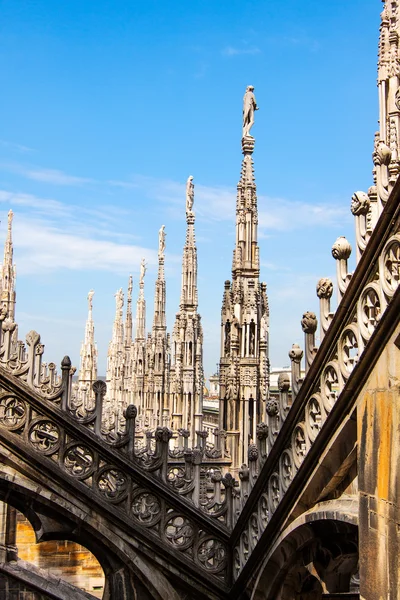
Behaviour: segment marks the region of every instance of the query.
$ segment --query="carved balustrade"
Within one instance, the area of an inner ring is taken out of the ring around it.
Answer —
[[[194,569],[224,585],[228,577],[229,550],[227,544],[228,528],[231,524],[232,504],[232,487],[229,479],[227,489],[221,471],[202,465],[206,447],[206,435],[200,431],[198,448],[190,449],[183,444],[184,466],[170,465],[169,446],[172,433],[167,427],[158,427],[148,438],[148,445],[140,450],[135,450],[135,420],[137,412],[133,404],[125,410],[126,427],[124,433],[114,434],[102,432],[102,407],[107,385],[101,380],[93,384],[95,403],[84,408],[73,404],[71,396],[71,362],[67,356],[62,361],[62,377],[57,376],[53,365],[44,366],[41,362],[42,348],[39,335],[32,332],[27,337],[28,347],[11,343],[2,329],[3,351],[0,372],[0,438],[5,446],[18,447],[26,458],[69,483],[79,493],[83,494],[136,531],[155,541],[158,546],[176,550]]]

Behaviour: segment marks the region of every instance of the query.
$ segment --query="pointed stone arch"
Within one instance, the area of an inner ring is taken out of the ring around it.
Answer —
[[[354,592],[354,596],[347,595],[346,598],[358,598],[356,585],[352,583],[358,570],[358,501],[351,497],[340,500],[333,500],[320,503],[310,510],[300,516],[288,525],[270,548],[261,565],[251,593],[251,600],[318,600],[330,593],[336,594]]]

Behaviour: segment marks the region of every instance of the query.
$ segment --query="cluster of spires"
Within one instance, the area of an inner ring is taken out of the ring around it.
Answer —
[[[197,278],[197,253],[195,237],[195,215],[193,211],[194,195],[193,177],[189,176],[186,188],[186,242],[183,250],[182,281],[179,309],[171,336],[167,331],[166,320],[166,284],[164,271],[166,238],[164,225],[160,228],[158,238],[158,272],[155,284],[154,314],[151,332],[146,334],[146,304],[144,292],[146,267],[145,259],[141,260],[138,297],[136,305],[135,334],[133,338],[133,316],[132,311],[133,277],[129,276],[125,322],[123,313],[124,297],[122,288],[116,292],[116,310],[111,341],[108,350],[106,379],[107,393],[105,398],[103,428],[108,431],[120,431],[124,426],[124,410],[133,402],[138,408],[138,433],[160,426],[167,426],[176,432],[181,429],[189,431],[191,437],[195,440],[195,432],[202,429],[203,367],[203,336],[198,307]],[[95,342],[92,310],[93,294],[92,290],[88,296],[88,317],[85,330],[85,337],[81,349],[81,363],[77,381],[74,385],[74,403],[88,410],[94,402],[92,384],[97,378],[97,348]]]
[[[136,329],[133,337],[133,278],[129,276],[125,320],[124,315],[124,294],[122,288],[115,293],[116,309],[111,340],[109,344],[106,377],[107,391],[104,401],[102,427],[105,432],[122,432],[125,426],[124,412],[130,404],[137,406],[137,438],[160,426],[171,428],[174,438],[185,437],[193,448],[199,435],[204,437],[203,400],[204,373],[203,368],[203,332],[198,307],[197,274],[197,252],[195,236],[194,192],[193,177],[189,176],[186,186],[186,239],[183,251],[180,303],[171,334],[167,333],[166,318],[165,245],[165,227],[160,227],[158,243],[158,272],[155,285],[154,314],[151,331],[146,334],[146,305],[144,293],[146,264],[143,258],[140,267],[139,289],[136,307]],[[237,196],[236,215],[236,241],[232,269],[232,282],[226,282],[222,310],[222,330],[220,372],[219,426],[215,431],[215,444],[219,443],[221,436],[227,438],[226,455],[231,457],[234,466],[239,467],[265,413],[265,405],[269,392],[268,338],[269,312],[265,284],[259,282],[259,248],[257,242],[257,199],[252,157],[255,139],[249,134],[257,107],[252,86],[248,86],[244,97],[242,149],[244,155]],[[82,415],[93,409],[95,398],[92,385],[98,378],[97,365],[98,353],[95,341],[93,314],[93,290],[88,293],[88,313],[77,381],[73,382],[72,403]],[[15,274],[11,233],[12,213],[10,210],[1,281],[2,314],[13,322],[13,335],[17,335],[14,319],[15,295]]]

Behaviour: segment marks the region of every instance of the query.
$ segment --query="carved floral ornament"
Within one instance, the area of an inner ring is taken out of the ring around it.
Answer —
[[[94,467],[94,459],[92,451],[86,446],[82,444],[73,442],[73,443],[68,445],[64,453],[64,467],[69,474],[78,478],[85,478],[92,474]]]
[[[18,398],[8,393],[4,393],[0,395],[0,424],[12,431],[23,427],[26,421],[27,411],[26,403]]]
[[[321,378],[321,387],[323,403],[325,409],[327,413],[331,410],[340,392],[341,387],[343,383],[342,379],[339,374],[338,365],[336,361],[330,361],[324,369]]]
[[[116,468],[111,468],[107,466],[100,470],[97,476],[97,485],[100,493],[104,495],[107,500],[114,502],[118,502],[126,496],[128,492],[128,480],[127,476]]]
[[[376,327],[381,317],[382,309],[381,300],[380,296],[381,292],[377,282],[372,282],[363,290],[358,303],[358,323],[361,334],[366,341],[369,339]]]
[[[396,234],[389,239],[380,258],[379,263],[380,282],[385,293],[391,299],[399,284],[400,278],[400,235]]]
[[[318,282],[316,288],[316,290],[318,298],[323,299],[329,299],[332,297],[333,291],[333,282],[328,278],[321,278]]]
[[[60,432],[57,425],[46,419],[40,419],[32,423],[29,429],[28,439],[38,452],[45,454],[52,454],[59,448],[60,442]]]
[[[360,356],[359,343],[359,338],[358,340],[359,333],[356,325],[349,325],[342,333],[339,342],[338,352],[339,364],[342,375],[347,378],[354,368],[358,361]]]

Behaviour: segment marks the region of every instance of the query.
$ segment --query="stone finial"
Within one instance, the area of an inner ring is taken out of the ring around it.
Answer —
[[[137,408],[135,405],[131,404],[125,409],[124,413],[124,417],[128,420],[132,419],[136,419],[137,415]]]
[[[357,191],[352,195],[351,202],[351,211],[354,216],[362,215],[366,215],[368,213],[370,205],[370,199],[367,193],[361,191]]]
[[[329,299],[332,297],[333,291],[333,282],[328,278],[321,278],[318,282],[316,287],[316,291],[318,298],[323,299]]]
[[[61,367],[63,369],[70,369],[71,367],[71,360],[69,356],[64,356],[63,360],[62,358]]]
[[[277,400],[273,398],[269,400],[266,404],[266,411],[268,415],[268,416],[273,417],[279,414],[279,405]]]
[[[373,157],[375,165],[385,165],[385,166],[389,165],[392,155],[391,149],[387,145],[383,140],[379,140],[376,145],[375,151]]]
[[[340,236],[335,242],[332,247],[332,255],[335,260],[346,260],[350,257],[351,251],[351,246],[347,239],[343,236]]]
[[[92,388],[95,394],[99,394],[104,397],[107,391],[107,386],[105,382],[101,380],[97,380],[92,384]]]
[[[290,385],[290,378],[289,373],[284,372],[279,374],[278,379],[278,388],[280,392],[285,392],[289,391]]]
[[[299,364],[303,356],[303,351],[298,344],[293,344],[288,354],[290,359]]]
[[[262,422],[257,425],[256,431],[257,439],[262,440],[267,439],[268,435],[269,428],[267,423]]]
[[[249,462],[253,462],[257,461],[259,454],[259,452],[257,447],[255,444],[251,444],[248,448],[248,458]]]
[[[312,311],[307,311],[307,312],[303,314],[303,317],[301,322],[302,330],[307,334],[314,334],[317,328],[317,319],[315,313],[311,312]]]

